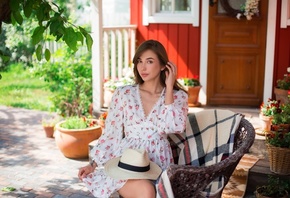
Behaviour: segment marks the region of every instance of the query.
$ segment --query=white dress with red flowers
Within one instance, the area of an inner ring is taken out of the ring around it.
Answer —
[[[172,152],[167,138],[167,134],[172,133],[180,133],[184,131],[186,124],[186,119],[188,111],[188,107],[187,103],[188,97],[186,93],[182,90],[174,91],[174,103],[169,105],[165,105],[165,95],[166,89],[164,88],[160,97],[149,114],[145,116],[139,91],[139,85],[127,85],[116,89],[112,98],[105,125],[104,132],[98,141],[98,144],[91,150],[90,155],[94,161],[98,164],[98,167],[102,167],[109,159],[121,156],[125,148],[142,149],[146,149],[151,160],[158,164],[162,169],[166,169],[169,164],[173,163]],[[114,179],[106,175],[103,168],[97,168],[94,172],[88,175],[83,181],[92,194],[96,197],[103,198],[108,198],[112,194],[120,189],[127,181]],[[123,128],[124,130],[124,139],[123,136]]]

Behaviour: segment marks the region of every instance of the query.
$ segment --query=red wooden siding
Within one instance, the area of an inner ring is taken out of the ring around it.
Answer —
[[[194,75],[198,75],[201,67],[207,67],[207,65],[200,65],[200,42],[201,37],[200,32],[200,27],[194,27],[190,24],[186,25],[182,24],[150,24],[147,26],[142,26],[142,0],[130,0],[131,20],[131,24],[137,25],[137,46],[144,41],[148,39],[155,39],[160,41],[165,47],[171,60],[178,65],[178,77],[191,77]],[[273,88],[276,84],[277,79],[283,78],[283,76],[287,71],[287,69],[290,65],[290,27],[286,28],[280,28],[281,8],[281,0],[278,0],[277,11],[277,18],[275,52],[274,64],[273,83]]]
[[[279,79],[283,78],[283,75],[287,73],[287,67],[290,67],[290,25],[286,28],[280,28],[281,10],[281,0],[278,0],[277,11],[277,16],[276,33],[275,50],[274,67],[273,84],[273,88],[276,84],[277,79]]]
[[[150,24],[147,26],[143,26],[142,21],[142,0],[130,0],[131,14],[131,24],[137,25],[137,46],[146,40],[150,39],[154,39],[159,41],[163,44],[167,51],[170,60],[174,62],[178,67],[178,77],[192,77],[195,75],[199,75],[200,65],[200,27],[193,27],[192,24]]]

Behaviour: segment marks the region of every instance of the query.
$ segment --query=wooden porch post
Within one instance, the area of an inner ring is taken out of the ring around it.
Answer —
[[[103,54],[102,46],[103,40],[103,33],[102,12],[102,0],[92,0],[92,5],[91,3],[92,9],[92,20],[91,18],[92,32],[93,43],[92,50],[92,78],[93,86],[92,84],[93,90],[93,112],[96,113],[100,112],[103,102],[103,85],[104,73],[103,58],[102,60]]]

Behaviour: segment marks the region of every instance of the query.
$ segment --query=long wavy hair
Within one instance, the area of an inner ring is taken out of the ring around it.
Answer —
[[[167,53],[164,47],[159,41],[153,40],[148,40],[144,42],[137,48],[137,49],[135,54],[133,58],[133,62],[134,66],[133,70],[135,78],[135,83],[138,84],[143,84],[144,82],[139,73],[137,69],[138,60],[143,53],[148,50],[150,50],[154,52],[157,56],[161,65],[165,67],[168,62],[169,61]],[[165,82],[166,78],[166,74],[165,73],[166,69],[160,72],[160,82],[163,87],[167,86],[166,85]],[[180,89],[186,92],[186,91],[180,83],[179,84],[177,80],[175,80],[173,88],[175,90],[180,90]]]

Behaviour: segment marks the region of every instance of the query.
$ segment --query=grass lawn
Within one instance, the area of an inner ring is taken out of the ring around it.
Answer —
[[[10,71],[6,72],[1,72],[2,78],[0,81],[0,105],[16,107],[28,109],[34,109],[38,110],[49,111],[52,105],[49,99],[51,92],[47,88],[47,83],[43,81],[43,80],[33,76],[28,69],[24,70],[20,64],[15,66],[11,67]]]

